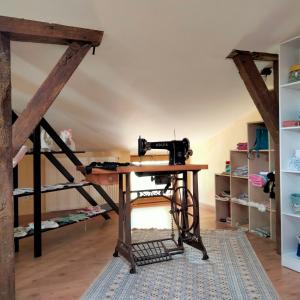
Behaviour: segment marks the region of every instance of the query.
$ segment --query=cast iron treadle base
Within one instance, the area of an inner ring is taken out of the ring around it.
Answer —
[[[169,239],[154,240],[150,241],[135,243],[132,244],[132,252],[134,260],[137,266],[141,266],[160,262],[164,261],[168,261],[172,259],[172,255],[183,253],[183,247],[178,246],[173,239],[169,238]]]

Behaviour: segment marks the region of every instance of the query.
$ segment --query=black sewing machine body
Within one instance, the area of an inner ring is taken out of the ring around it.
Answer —
[[[157,142],[149,142],[145,139],[139,137],[138,144],[138,155],[141,156],[145,155],[148,150],[155,149],[159,149],[168,150],[169,152],[169,164],[172,165],[184,165],[186,160],[191,156],[193,152],[190,148],[190,144],[188,139],[186,137],[182,140],[163,141]]]
[[[169,151],[169,165],[184,165],[186,160],[191,156],[193,152],[190,148],[190,144],[188,139],[186,137],[182,140],[163,141],[157,142],[149,142],[145,139],[139,137],[138,142],[138,156],[145,156],[146,152],[152,149],[160,149]],[[145,172],[141,173],[137,172],[136,175],[140,177],[147,176],[151,176],[153,181],[157,184],[166,184],[166,188],[170,187],[171,181],[171,175],[175,175],[181,172],[177,172],[171,171],[173,172],[158,172],[153,177],[153,173],[149,173]]]

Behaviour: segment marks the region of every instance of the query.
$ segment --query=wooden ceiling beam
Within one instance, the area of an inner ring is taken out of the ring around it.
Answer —
[[[72,43],[73,42],[79,42],[88,43],[95,47],[99,46],[101,42],[103,35],[103,31],[94,30],[76,27],[62,25],[56,24],[23,19],[3,16],[0,16],[0,31],[4,32],[9,34],[11,40],[17,41],[28,42],[40,43],[59,44],[63,45]]]
[[[254,62],[253,58],[250,52],[245,52],[237,54],[233,58],[234,62],[239,71],[240,75],[244,82],[248,91],[252,98],[268,129],[275,143],[278,143],[279,133],[279,127],[278,120],[279,116],[278,107],[278,98],[274,96],[276,93],[269,91],[257,67]]]
[[[261,52],[253,52],[235,49],[231,51],[231,53],[225,58],[228,58],[233,59],[235,56],[244,54],[247,55],[249,54],[252,58],[253,60],[262,61],[270,61],[275,62],[273,61],[278,61],[278,55],[276,54]]]
[[[80,63],[90,49],[92,44],[84,44],[72,43],[67,49],[54,68],[29,102],[24,110],[13,125],[13,155],[15,155],[39,123],[42,118],[56,98]]]

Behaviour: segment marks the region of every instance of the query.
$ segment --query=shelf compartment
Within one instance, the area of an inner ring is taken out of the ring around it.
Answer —
[[[281,120],[280,124],[282,124],[282,121],[289,120],[298,120],[299,118],[300,101],[299,100],[300,90],[292,89],[281,89],[280,92],[281,101],[280,110],[281,110],[280,115],[280,120]],[[286,103],[283,106],[282,103]]]
[[[248,206],[241,205],[237,203],[233,202],[231,202],[231,212],[232,226],[234,227],[238,227],[244,225],[249,224],[249,211]]]
[[[298,236],[300,232],[300,218],[296,217],[295,218],[293,214],[286,214],[282,213],[281,224],[282,222],[282,229],[281,229],[284,234],[282,236],[282,255],[289,254],[287,253],[292,253],[296,254],[298,245],[297,235]],[[300,265],[300,260],[299,262],[299,267]]]
[[[248,194],[248,181],[240,178],[231,178],[231,191],[230,195],[232,199],[233,197],[237,198],[240,198],[240,195],[245,193]]]
[[[269,193],[264,193],[264,192],[262,187],[259,187],[253,186],[250,182],[249,187],[249,200],[250,198],[252,202],[260,203],[263,204],[269,201]]]
[[[262,227],[263,228],[268,228],[269,232],[270,230],[270,212],[268,211],[263,212],[259,211],[256,207],[250,207],[250,230],[254,230],[254,229]]]
[[[295,252],[290,252],[282,254],[282,265],[290,269],[294,270],[298,272],[300,272],[300,256],[299,258],[296,254],[296,250],[295,248]]]
[[[220,222],[220,219],[225,219],[231,215],[230,212],[230,201],[223,201],[215,199],[216,211],[216,221]],[[225,176],[221,176],[218,174],[216,174],[215,179],[215,191],[216,195],[220,194],[224,191],[228,191],[230,194],[230,176],[226,175]]]

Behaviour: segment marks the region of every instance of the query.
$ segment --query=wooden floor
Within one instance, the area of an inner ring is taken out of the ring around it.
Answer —
[[[78,299],[89,286],[105,266],[112,259],[112,255],[116,241],[117,233],[117,216],[113,213],[111,213],[112,220],[104,221],[101,217],[97,217],[86,222],[79,223],[56,230],[47,232],[43,236],[43,257],[35,259],[33,257],[33,242],[32,238],[23,239],[20,243],[20,251],[16,256],[16,279],[17,299]],[[280,256],[275,253],[275,244],[271,241],[256,236],[252,234],[248,234],[249,239],[263,265],[282,299],[300,299],[300,274],[280,266]],[[224,225],[216,224],[213,210],[209,208],[201,208],[201,229],[208,229],[222,228]]]

